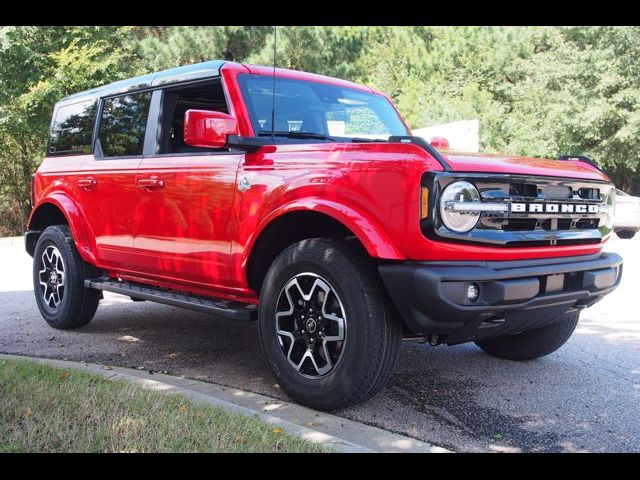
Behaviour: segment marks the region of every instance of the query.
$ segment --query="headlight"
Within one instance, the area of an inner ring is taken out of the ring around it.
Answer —
[[[447,186],[441,194],[439,209],[441,218],[445,226],[449,229],[455,232],[460,233],[468,232],[474,228],[480,216],[480,212],[471,212],[456,210],[451,208],[453,202],[459,203],[468,202],[481,202],[480,194],[474,185],[465,181],[456,181]]]

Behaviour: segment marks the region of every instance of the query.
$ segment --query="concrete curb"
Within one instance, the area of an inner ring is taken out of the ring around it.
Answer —
[[[60,368],[83,370],[98,374],[109,380],[126,380],[165,394],[178,392],[197,402],[219,406],[244,415],[254,416],[267,423],[278,426],[289,433],[298,435],[305,439],[342,453],[397,453],[401,452],[422,453],[445,453],[450,451],[421,441],[301,406],[262,395],[215,384],[140,370],[76,362],[1,354],[0,359],[10,359],[15,360],[26,359]]]

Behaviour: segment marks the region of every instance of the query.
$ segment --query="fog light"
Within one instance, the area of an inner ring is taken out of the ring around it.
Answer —
[[[474,283],[468,285],[467,290],[467,299],[471,302],[475,302],[478,300],[479,296],[479,288],[478,284]]]

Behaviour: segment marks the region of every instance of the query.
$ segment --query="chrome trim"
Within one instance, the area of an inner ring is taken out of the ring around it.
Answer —
[[[485,212],[506,212],[512,215],[519,215],[510,218],[524,218],[532,216],[536,218],[558,218],[561,216],[580,216],[580,218],[595,218],[596,214],[607,213],[615,209],[611,206],[591,203],[563,202],[515,202],[513,201],[502,203],[468,202],[450,202],[445,203],[445,209],[460,212],[470,213]],[[537,204],[545,206],[548,205],[564,205],[562,204],[590,207],[597,207],[597,212],[548,212],[512,211],[512,204],[523,205],[528,205]]]
[[[447,202],[444,209],[459,212],[467,212],[471,213],[482,212],[505,212],[509,211],[509,205],[504,203],[491,203],[469,202]]]

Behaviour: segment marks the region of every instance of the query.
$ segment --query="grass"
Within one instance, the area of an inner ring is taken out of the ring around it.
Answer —
[[[198,404],[177,393],[165,394],[149,390],[125,381],[108,381],[98,375],[69,369],[59,369],[29,361],[0,360],[0,452],[324,452],[323,448],[254,418],[237,414],[216,406]]]

